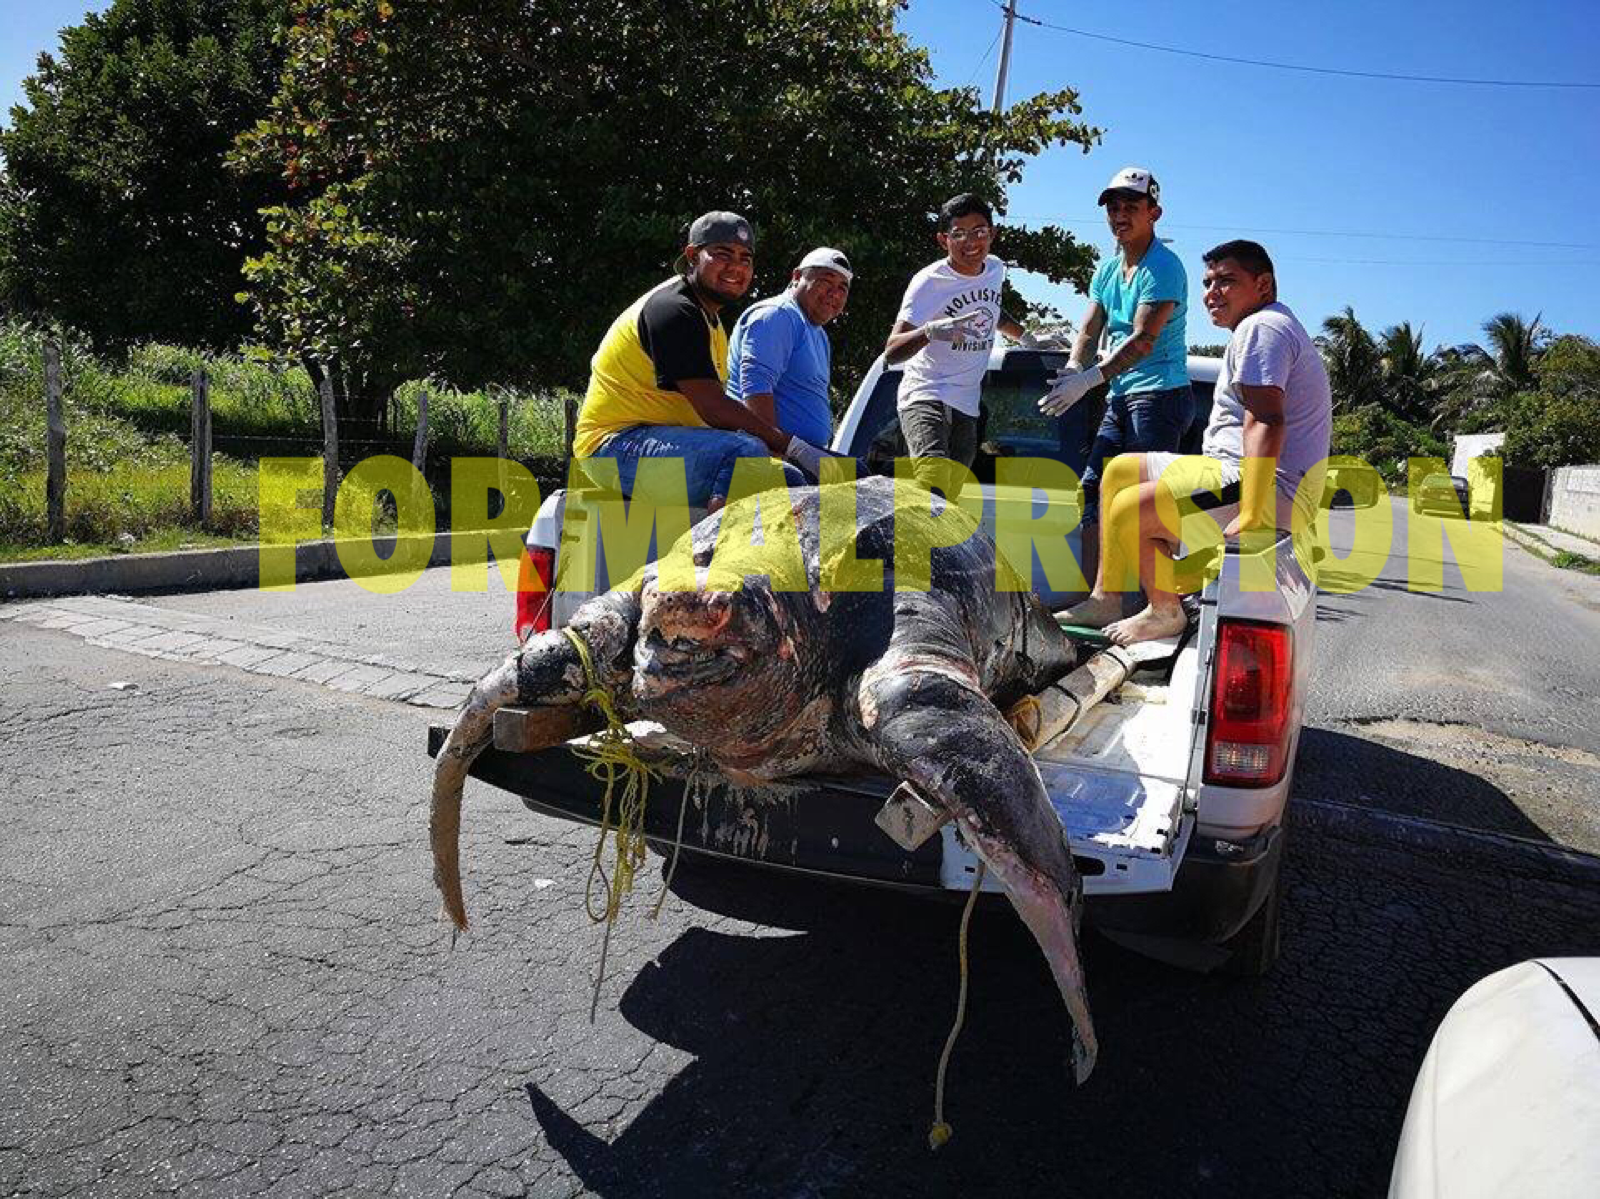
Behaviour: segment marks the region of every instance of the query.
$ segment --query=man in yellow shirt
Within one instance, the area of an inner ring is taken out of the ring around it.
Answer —
[[[817,477],[822,450],[788,434],[726,395],[728,327],[722,311],[747,293],[753,277],[753,231],[743,216],[714,210],[694,220],[688,232],[683,273],[654,287],[615,319],[592,360],[590,382],[578,419],[573,451],[578,458],[615,459],[623,492],[631,495],[638,460],[647,456],[683,460],[690,504],[715,509],[726,499],[735,461],[745,456],[783,458],[786,477],[795,485]]]

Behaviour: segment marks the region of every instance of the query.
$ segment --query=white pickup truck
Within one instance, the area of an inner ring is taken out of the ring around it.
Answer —
[[[1229,547],[1218,575],[1201,592],[1189,632],[1166,660],[1146,664],[1122,687],[1034,756],[1084,879],[1088,920],[1117,941],[1180,965],[1245,974],[1264,972],[1276,959],[1284,810],[1290,792],[1314,637],[1315,589],[1283,534],[1273,549],[1277,589],[1249,591],[1240,586],[1241,553]],[[797,802],[756,806],[719,789],[684,826],[683,851],[901,888],[966,892],[977,862],[956,836],[953,823],[915,850],[903,850],[873,822],[896,781],[865,777],[816,779]],[[994,459],[1002,455],[1053,457],[1080,471],[1090,430],[1081,404],[1062,431],[1034,406],[1064,354],[997,348],[983,386],[986,421],[976,468],[991,532],[997,505],[1077,503],[1077,496],[994,486]],[[534,811],[595,824],[598,817],[598,787],[565,747],[528,754],[490,749],[473,765],[473,775],[519,794]],[[900,450],[895,400],[901,372],[879,360],[866,376],[838,427],[832,449],[885,467]],[[554,580],[562,529],[587,520],[607,497],[561,491],[547,497],[528,536],[523,570]],[[519,594],[516,635],[563,624],[590,593],[544,591]],[[683,798],[681,786],[652,787],[646,830],[659,844],[672,842]],[[1208,410],[1218,360],[1191,357],[1190,372],[1198,403],[1195,438]],[[1075,597],[1050,590],[1037,560],[1031,565],[1036,590],[1053,606]],[[607,586],[602,552],[596,588]]]

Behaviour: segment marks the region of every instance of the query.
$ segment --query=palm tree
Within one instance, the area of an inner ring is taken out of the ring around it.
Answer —
[[[1413,330],[1407,321],[1385,329],[1380,338],[1381,367],[1390,406],[1397,415],[1409,421],[1425,420],[1431,406],[1433,386],[1439,372],[1439,360],[1424,351],[1422,329]]]
[[[1490,319],[1483,327],[1494,357],[1494,390],[1499,398],[1535,386],[1537,381],[1537,364],[1548,338],[1538,315],[1529,323],[1518,314],[1503,312]]]
[[[1482,347],[1472,343],[1440,348],[1434,355],[1437,372],[1433,383],[1434,414],[1429,426],[1437,434],[1459,429],[1470,418],[1494,404],[1498,382],[1494,359]]]
[[[1347,306],[1341,314],[1327,318],[1317,342],[1325,360],[1336,409],[1347,411],[1383,403],[1384,389],[1382,356],[1374,340],[1355,315],[1352,307]]]

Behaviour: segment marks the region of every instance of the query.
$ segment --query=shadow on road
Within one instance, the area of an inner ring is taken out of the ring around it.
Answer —
[[[1553,839],[1498,787],[1482,777],[1362,737],[1310,726],[1302,729],[1294,782],[1296,797],[1336,802],[1548,842]]]
[[[1283,959],[1269,979],[1246,983],[1187,974],[1148,962],[1090,935],[1084,953],[1102,1049],[1098,1071],[1079,1091],[1068,1082],[1066,1018],[1037,948],[1003,907],[974,919],[969,1019],[951,1065],[946,1108],[956,1138],[936,1155],[926,1148],[936,1059],[955,1007],[957,908],[868,891],[832,888],[768,873],[710,868],[682,875],[677,898],[725,913],[808,929],[790,936],[747,936],[693,928],[639,973],[620,1000],[621,1016],[645,1034],[695,1056],[610,1142],[568,1115],[530,1078],[526,1091],[545,1136],[590,1192],[619,1199],[690,1194],[918,1196],[1117,1192],[1143,1195],[1382,1194],[1411,1082],[1434,1026],[1456,996],[1484,974],[1534,955],[1591,951],[1600,904],[1590,879],[1537,888],[1406,848],[1346,839],[1300,822],[1290,831]]]
[[[1457,603],[1474,603],[1470,595],[1456,595],[1441,591],[1413,590],[1405,580],[1379,577],[1372,580],[1356,573],[1323,567],[1318,573],[1318,582],[1321,589],[1319,604],[1326,602],[1327,598],[1358,593],[1365,588],[1396,592],[1402,592],[1423,597]]]

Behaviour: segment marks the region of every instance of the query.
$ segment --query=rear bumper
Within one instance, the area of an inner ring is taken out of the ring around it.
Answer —
[[[1247,923],[1270,894],[1281,866],[1283,841],[1281,825],[1272,826],[1245,841],[1223,841],[1195,832],[1169,892],[1087,898],[1086,919],[1103,930],[1185,942],[1218,944],[1233,936]]]
[[[1460,517],[1467,511],[1468,499],[1453,493],[1439,493],[1422,493],[1413,498],[1413,509],[1419,514],[1433,514]]]
[[[887,779],[829,779],[795,787],[789,800],[752,802],[722,788],[683,812],[684,783],[671,778],[651,782],[645,818],[645,835],[660,848],[677,841],[682,811],[682,848],[688,852],[845,881],[948,896],[954,894],[942,880],[944,841],[937,835],[912,852],[901,849],[876,825],[874,817],[891,790]],[[1249,920],[1271,889],[1281,856],[1280,830],[1274,827],[1242,843],[1192,835],[1170,892],[1087,896],[1086,918],[1105,929],[1188,941],[1221,942]],[[600,793],[579,759],[564,746],[533,754],[486,750],[473,764],[471,775],[516,794],[535,812],[592,825],[600,823]],[[1075,857],[1085,877],[1104,871],[1102,862]],[[436,754],[447,731],[436,727],[430,732],[429,753]]]

